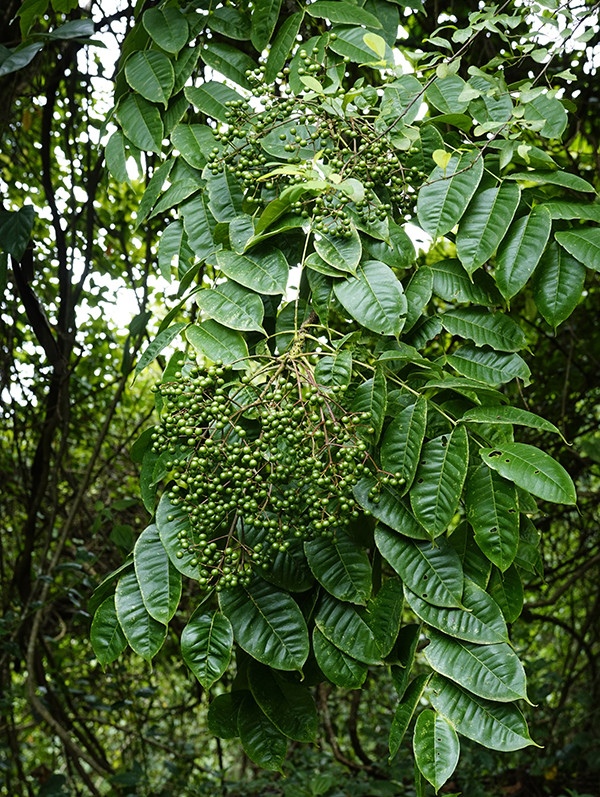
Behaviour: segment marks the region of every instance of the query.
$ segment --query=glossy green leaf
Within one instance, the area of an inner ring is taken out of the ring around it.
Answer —
[[[459,733],[489,749],[507,752],[535,744],[529,734],[526,721],[516,705],[490,701],[474,695],[440,675],[434,675],[430,683],[430,699],[434,707]]]
[[[185,662],[204,689],[208,690],[224,673],[230,662],[233,645],[233,632],[229,619],[217,611],[207,612],[200,606],[193,614],[181,634],[181,652]]]
[[[571,478],[565,469],[547,453],[531,445],[520,443],[507,443],[497,448],[487,449],[480,449],[480,455],[485,463],[503,476],[534,495],[551,502],[573,505],[577,502],[575,487]]]
[[[259,295],[229,280],[225,282],[217,284],[212,288],[204,288],[196,294],[196,300],[203,313],[228,328],[233,330],[263,332],[262,323],[264,312],[264,307]]]
[[[450,310],[440,316],[444,328],[451,334],[472,340],[479,347],[487,345],[497,350],[512,352],[524,348],[526,344],[526,337],[520,326],[508,316],[500,312],[496,313],[491,313],[485,310],[473,307]]]
[[[460,97],[467,85],[464,80],[454,73],[442,78],[436,78],[432,84],[428,87],[425,93],[425,99],[438,110],[444,114],[459,114],[464,112],[468,106],[468,101],[461,101]]]
[[[482,464],[471,474],[467,484],[465,499],[467,518],[474,530],[476,543],[489,560],[504,572],[511,564],[517,551],[519,535],[519,514],[516,490],[513,484],[505,479],[493,470]]]
[[[327,19],[331,22],[357,26],[362,25],[374,28],[381,28],[381,24],[377,17],[360,7],[344,1],[338,2],[333,2],[330,0],[315,0],[307,9],[308,14],[314,17],[318,17]]]
[[[153,50],[139,51],[133,54],[127,61],[125,67],[125,74],[129,85],[143,97],[153,103],[161,103],[166,107],[173,90],[175,81],[175,74],[169,58],[163,53]]]
[[[499,424],[520,425],[557,434],[560,434],[560,430],[553,424],[549,421],[534,413],[515,407],[503,405],[499,405],[494,407],[486,406],[476,407],[463,414],[461,421],[466,423],[485,424]]]
[[[433,290],[436,295],[449,302],[472,302],[483,306],[499,303],[501,299],[490,275],[481,270],[476,271],[474,275],[469,275],[462,265],[458,260],[449,259],[432,264],[430,268],[433,274]]]
[[[427,633],[431,641],[424,651],[425,658],[434,670],[467,689],[471,693],[487,699],[502,702],[510,702],[520,699],[527,699],[525,674],[522,664],[508,643],[498,643],[483,645],[452,638],[431,629]]]
[[[544,122],[539,131],[539,135],[548,138],[560,138],[566,127],[568,119],[566,110],[562,103],[555,97],[550,97],[546,94],[541,94],[524,104],[524,117],[525,121]]]
[[[469,579],[484,590],[487,586],[492,568],[492,564],[482,552],[475,541],[473,532],[466,521],[460,523],[447,540],[458,553],[462,565],[465,578]]]
[[[544,203],[544,207],[550,212],[552,219],[583,220],[595,221],[600,223],[600,204],[588,202],[550,201]]]
[[[227,122],[228,118],[229,108],[226,103],[243,99],[240,94],[223,83],[216,81],[208,81],[197,87],[187,85],[184,89],[184,93],[189,102],[206,115],[222,122]]]
[[[389,748],[390,754],[389,759],[390,763],[397,753],[416,709],[420,702],[424,691],[431,676],[427,674],[422,674],[415,677],[408,687],[403,697],[396,708],[390,729],[389,740]]]
[[[210,256],[217,248],[213,238],[216,221],[208,207],[206,196],[202,194],[187,201],[181,206],[180,211],[190,247],[199,259],[204,260]]]
[[[269,50],[269,54],[266,63],[265,80],[267,84],[272,83],[275,79],[278,73],[284,66],[296,41],[297,36],[303,19],[303,12],[296,12],[285,19],[280,28]]]
[[[365,549],[356,543],[344,531],[339,531],[335,538],[317,537],[304,543],[304,549],[309,566],[314,576],[329,593],[340,600],[364,605],[371,594],[371,566]]]
[[[29,64],[43,47],[43,42],[34,42],[9,50],[7,55],[0,64],[0,78],[20,70]]]
[[[190,100],[182,91],[195,71],[200,54],[199,48],[192,45],[183,49],[177,58],[173,63],[175,74],[175,80],[174,93],[177,97],[171,108],[168,109],[165,118],[165,126],[166,130],[170,130],[183,116],[188,109]],[[171,113],[175,114],[176,118],[173,124],[167,125],[167,119]]]
[[[400,117],[405,124],[409,125],[413,123],[420,112],[423,87],[420,81],[414,75],[406,74],[401,76],[384,87],[381,103],[381,117],[388,124]],[[432,164],[428,162],[421,170],[428,170]]]
[[[348,350],[341,350],[332,355],[321,356],[318,361],[314,369],[314,377],[317,384],[326,388],[330,388],[334,386],[349,385],[351,379],[352,369],[352,353]]]
[[[254,578],[248,586],[238,586],[222,590],[218,596],[221,609],[231,622],[237,643],[256,660],[276,669],[301,671],[309,651],[308,634],[305,621],[297,604],[290,595],[276,588],[259,578]]]
[[[423,396],[419,396],[414,404],[410,404],[391,421],[383,436],[380,449],[381,465],[384,470],[394,475],[399,473],[405,482],[403,493],[409,490],[413,482],[419,461],[427,422],[427,401]]]
[[[367,664],[359,661],[348,655],[338,648],[323,635],[316,625],[313,630],[313,647],[316,660],[319,667],[327,679],[334,684],[341,687],[352,689],[360,688],[366,679],[368,668]]]
[[[246,41],[250,39],[250,18],[248,13],[233,6],[221,6],[217,8],[213,6],[210,10],[207,20],[208,27],[212,30],[222,34],[228,38],[242,41]]]
[[[181,332],[186,327],[186,323],[178,323],[172,325],[158,334],[147,346],[136,365],[135,372],[139,373],[147,367]]]
[[[427,542],[416,542],[402,537],[380,525],[375,531],[375,542],[380,553],[400,576],[405,584],[422,599],[437,606],[448,607],[462,607],[463,575],[460,560],[455,550],[447,541],[445,537],[441,537],[433,543]]]
[[[584,193],[596,193],[594,188],[589,182],[578,176],[561,170],[549,170],[540,171],[532,170],[524,172],[514,172],[506,176],[507,179],[519,180],[532,183],[542,184],[546,183],[560,186]]]
[[[118,619],[128,643],[133,650],[143,658],[149,661],[157,654],[165,640],[167,631],[166,625],[154,619],[148,612],[144,604],[142,595],[136,575],[134,571],[129,571],[122,575],[117,584],[115,595],[115,606]]]
[[[357,387],[352,402],[351,409],[353,413],[361,413],[366,412],[370,413],[367,429],[371,428],[374,430],[371,438],[376,443],[381,435],[387,403],[387,386],[385,377],[380,369],[376,369],[374,377],[366,381]],[[358,431],[364,432],[364,428]]]
[[[512,223],[497,253],[495,276],[497,285],[504,297],[508,300],[518,293],[528,280],[538,263],[547,244],[551,229],[551,220],[549,212],[542,204],[534,208],[528,216],[522,216]]]
[[[315,240],[314,246],[317,253],[324,261],[332,266],[339,271],[355,274],[361,257],[362,250],[360,238],[354,225],[351,229],[352,234],[350,238],[345,238],[330,234],[323,234]]]
[[[391,665],[390,670],[395,690],[400,700],[404,696],[408,684],[421,634],[421,624],[413,624],[404,625],[400,630],[393,653],[397,659],[396,663]]]
[[[386,485],[380,485],[379,493],[374,499],[370,497],[370,492],[378,483],[375,478],[369,476],[362,479],[354,485],[353,490],[354,496],[359,505],[369,514],[396,531],[410,538],[421,540],[430,539],[430,535],[427,531],[415,518],[411,511],[402,500],[400,494],[397,490]]]
[[[407,317],[403,329],[406,334],[424,314],[425,308],[430,301],[433,289],[433,273],[429,267],[422,267],[415,271],[406,288],[405,293],[407,304]]]
[[[530,381],[530,371],[526,363],[517,353],[502,353],[487,349],[478,348],[471,345],[464,345],[447,357],[447,361],[460,373],[469,378],[490,386],[498,386],[508,382],[515,378],[521,378],[527,386]]]
[[[280,771],[287,751],[287,739],[272,723],[256,703],[251,694],[246,694],[240,703],[237,720],[240,739],[245,753],[252,761],[263,769]]]
[[[132,145],[119,129],[112,134],[105,147],[105,155],[107,168],[114,178],[119,182],[132,184],[131,183],[127,167],[127,162],[132,152]]]
[[[353,62],[359,64],[368,64],[382,60],[381,55],[374,52],[365,42],[364,37],[367,32],[364,28],[340,26],[335,28],[336,37],[335,40],[329,42],[329,48],[339,55],[346,56]],[[393,63],[393,56],[390,47],[386,44],[383,56],[383,60]]]
[[[415,725],[413,739],[413,747],[416,764],[422,774],[437,792],[442,785],[450,778],[457,765],[460,752],[460,744],[454,727],[441,715],[430,709],[426,709],[419,714]]]
[[[434,238],[447,234],[460,220],[479,184],[483,173],[483,158],[477,153],[471,151],[458,155],[453,155],[446,169],[435,168],[419,192],[417,203],[417,212],[420,226]]]
[[[92,621],[90,633],[90,640],[96,657],[101,666],[105,667],[117,659],[127,646],[127,640],[119,623],[115,607],[115,596],[111,593],[97,608]]]
[[[589,268],[595,271],[600,271],[600,227],[581,227],[576,229],[559,232],[556,233],[556,239],[561,246],[575,258]]]
[[[464,427],[456,427],[450,435],[442,435],[428,442],[424,445],[413,485],[410,491],[411,505],[417,519],[433,536],[437,536],[447,529],[456,512],[466,475],[469,449],[467,433]]]
[[[188,25],[185,15],[177,9],[172,7],[160,8],[150,8],[143,13],[142,21],[145,29],[160,48],[170,53],[177,54],[188,42]]]
[[[180,574],[170,561],[161,540],[156,525],[150,525],[142,533],[134,546],[134,565],[144,604],[149,614],[157,621],[166,624],[171,620],[178,606],[182,590]]]
[[[160,112],[157,106],[138,94],[131,93],[118,104],[115,114],[122,128],[123,132],[132,143],[141,150],[160,153],[162,146],[164,131]]]
[[[192,253],[187,243],[187,237],[185,234],[183,226],[180,221],[174,221],[167,226],[161,235],[159,240],[157,256],[159,268],[162,277],[167,280],[171,280],[171,270],[174,258],[177,258],[175,265],[177,269],[192,257]]]
[[[214,736],[227,739],[239,736],[238,725],[238,716],[241,703],[245,696],[250,695],[249,691],[244,689],[220,694],[213,698],[208,707],[207,718],[209,730]]]
[[[450,637],[482,645],[508,642],[508,635],[505,621],[497,603],[480,587],[466,578],[462,600],[463,608],[441,608],[430,604],[404,586],[406,601],[418,617],[430,626],[446,634]]]
[[[356,609],[350,605],[339,601],[327,594],[322,594],[315,617],[315,624],[325,637],[334,645],[348,655],[367,664],[378,664],[381,660],[381,654],[372,631]]]
[[[303,592],[314,586],[314,578],[309,568],[304,554],[302,540],[294,538],[285,551],[277,551],[270,568],[261,574],[264,579],[276,586],[291,592]]]
[[[566,251],[553,242],[546,249],[534,273],[533,282],[534,299],[537,307],[543,317],[549,325],[555,328],[569,317],[579,302],[582,296],[586,273],[585,265],[573,257]]]
[[[229,364],[235,369],[245,369],[245,360],[248,356],[248,351],[246,343],[243,337],[239,332],[230,329],[210,319],[199,324],[189,326],[186,331],[186,338],[195,349],[214,362],[219,361]]]
[[[180,573],[194,579],[198,577],[198,569],[192,567],[189,563],[189,558],[178,558],[177,554],[181,549],[180,539],[178,536],[179,532],[188,530],[190,525],[189,517],[185,512],[171,503],[168,493],[164,491],[156,511],[156,523],[161,541],[172,563]]]
[[[376,642],[383,658],[389,656],[396,642],[400,629],[404,599],[402,582],[400,578],[387,578],[381,586],[375,597],[370,600],[367,606],[367,614],[365,618],[374,635]]]
[[[282,0],[256,0],[251,17],[251,40],[256,50],[260,53],[264,50],[270,40],[276,25],[279,16]]]
[[[318,727],[318,720],[315,702],[307,687],[293,679],[252,661],[248,670],[249,685],[255,701],[278,730],[290,739],[302,742],[315,742]]]
[[[246,76],[246,71],[256,69],[257,65],[253,59],[237,47],[222,42],[210,40],[201,51],[201,57],[207,65],[238,85],[249,90],[251,87]]]
[[[220,222],[227,222],[231,221],[242,213],[242,191],[240,183],[237,180],[227,169],[217,175],[208,174],[207,187],[209,199],[209,209],[216,220]]]
[[[32,205],[28,204],[16,211],[12,212],[10,211],[0,210],[0,250],[9,254],[17,261],[21,260],[25,252],[30,239],[36,215]]]
[[[178,124],[174,129],[171,135],[171,139],[174,146],[181,154],[181,155],[193,168],[202,169],[206,164],[207,160],[216,144],[213,132],[208,126],[196,124]]]
[[[219,251],[216,256],[217,265],[225,275],[248,288],[257,292],[271,295],[284,294],[287,284],[289,269],[286,259],[280,250],[269,247],[268,248],[254,249],[249,253],[242,255],[226,250]]]
[[[522,582],[518,572],[514,564],[504,573],[494,568],[492,571],[488,588],[490,594],[498,604],[507,622],[512,623],[520,616],[523,607],[524,593]]]
[[[468,272],[471,274],[491,258],[507,231],[518,206],[520,198],[520,189],[515,183],[507,182],[496,188],[489,188],[475,194],[468,207],[460,223],[456,240],[458,256]]]
[[[136,222],[135,226],[139,227],[142,223],[149,215],[155,205],[158,198],[161,194],[166,183],[175,165],[175,159],[171,158],[152,171],[152,177],[148,182],[141,201],[136,212]]]
[[[401,284],[391,269],[380,261],[367,261],[359,266],[357,276],[334,284],[334,290],[336,297],[351,316],[363,326],[372,331],[383,335],[398,336],[403,327],[407,310],[407,304]]]

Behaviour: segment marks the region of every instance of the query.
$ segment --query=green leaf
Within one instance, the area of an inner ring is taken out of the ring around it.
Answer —
[[[359,235],[354,225],[351,226],[351,238],[343,238],[339,236],[330,234],[322,234],[319,238],[315,240],[314,246],[317,253],[320,257],[339,271],[349,272],[355,274],[361,257],[362,249]]]
[[[150,525],[142,533],[134,546],[134,566],[144,604],[149,614],[157,621],[166,625],[174,615],[180,600],[182,588],[180,574],[170,561],[167,553],[161,541],[156,525]]]
[[[534,299],[537,307],[543,317],[549,325],[555,328],[569,317],[581,299],[585,282],[586,270],[585,265],[570,255],[553,241],[544,252],[533,277],[533,287]]]
[[[201,57],[207,65],[246,90],[251,88],[245,73],[249,70],[254,70],[257,66],[256,62],[249,56],[238,48],[228,44],[210,40],[201,51]]]
[[[533,170],[524,172],[514,172],[505,176],[505,179],[521,180],[526,182],[543,184],[544,183],[557,185],[571,189],[575,191],[590,193],[596,193],[595,188],[588,182],[579,176],[558,170],[538,171]]]
[[[115,597],[112,593],[99,606],[96,611],[91,625],[90,640],[96,657],[101,666],[105,667],[117,659],[127,646],[127,640],[118,621],[115,606]]]
[[[447,529],[456,512],[466,475],[468,460],[468,437],[464,427],[456,427],[450,435],[442,435],[426,443],[422,451],[421,458],[410,493],[411,505],[417,519],[433,536],[437,536]]]
[[[127,168],[127,163],[128,159],[132,154],[132,146],[120,130],[116,130],[111,136],[106,145],[105,151],[106,163],[109,171],[118,182],[131,184]]]
[[[409,125],[414,122],[419,113],[421,105],[420,99],[423,92],[423,87],[420,81],[413,75],[406,73],[384,87],[381,105],[381,116],[388,125],[397,118],[401,118],[405,124]],[[431,168],[429,161],[425,168]],[[422,145],[419,137],[418,146]],[[425,131],[421,130],[421,135]]]
[[[181,633],[181,650],[183,658],[186,664],[206,691],[224,674],[230,662],[233,644],[233,631],[229,620],[222,614],[216,611],[208,612],[202,612],[202,607],[198,607]]]
[[[262,326],[264,307],[260,297],[255,293],[229,280],[218,284],[213,288],[204,288],[196,294],[196,300],[203,313],[228,328],[243,331],[256,331],[264,333]]]
[[[381,369],[377,368],[375,372],[375,376],[367,380],[356,388],[352,402],[351,409],[352,413],[361,413],[366,412],[371,413],[368,421],[374,432],[372,436],[373,442],[377,443],[381,434],[384,420],[387,403],[387,386],[385,377]]]
[[[36,215],[32,205],[25,205],[17,211],[12,212],[10,211],[0,210],[0,250],[10,254],[12,258],[18,262],[22,259],[30,239]]]
[[[183,266],[184,262],[192,257],[192,253],[187,244],[187,237],[184,232],[183,226],[180,221],[174,221],[167,226],[161,235],[158,246],[157,256],[160,273],[163,278],[170,281],[171,277],[171,268],[173,264],[173,259],[177,258],[175,265],[176,267]]]
[[[250,689],[256,702],[268,718],[279,731],[289,738],[301,742],[315,742],[318,726],[318,718],[315,702],[307,687],[267,667],[251,661],[248,671]]]
[[[243,192],[240,184],[227,169],[217,175],[208,174],[207,187],[209,199],[209,207],[211,212],[217,221],[222,222],[227,222],[231,221],[242,213],[242,208]]]
[[[445,537],[441,537],[433,544],[429,542],[416,542],[402,537],[380,525],[375,531],[375,542],[380,553],[399,575],[407,586],[420,597],[433,605],[445,607],[462,607],[463,575],[460,560],[455,550],[447,541]]]
[[[221,82],[215,81],[208,81],[197,87],[193,87],[185,86],[184,93],[189,102],[206,115],[222,122],[227,122],[230,109],[225,103],[234,101],[243,101],[242,96],[237,92]]]
[[[391,665],[390,670],[395,691],[400,699],[404,696],[408,683],[409,676],[413,666],[418,644],[421,636],[421,624],[409,624],[403,626],[400,630],[394,650],[397,659],[397,663]]]
[[[431,539],[429,533],[417,520],[402,500],[399,493],[395,489],[385,485],[379,485],[379,492],[374,501],[370,494],[371,490],[379,484],[374,477],[365,477],[355,484],[353,488],[354,497],[363,510],[391,528],[408,537],[421,540]]]
[[[24,68],[29,64],[43,47],[43,42],[36,42],[8,50],[8,54],[0,64],[0,78]]]
[[[377,54],[364,42],[364,37],[367,31],[360,27],[336,27],[331,31],[336,33],[336,40],[330,40],[329,44],[329,48],[339,55],[346,56],[354,63],[363,64],[369,64],[380,60],[384,60],[393,63],[393,56],[390,47],[386,43],[384,55]]]
[[[181,541],[179,537],[179,532],[189,530],[190,525],[189,516],[179,507],[174,506],[171,502],[168,493],[164,491],[156,511],[156,523],[162,543],[171,561],[179,572],[196,580],[198,576],[198,569],[191,566],[187,557],[178,558],[177,553],[181,551]]]
[[[511,352],[524,348],[527,342],[523,330],[513,319],[501,312],[491,313],[486,310],[471,307],[450,310],[440,316],[443,327],[451,334],[472,340],[479,347],[487,345],[497,350]]]
[[[318,537],[304,542],[304,549],[309,566],[314,576],[329,593],[340,600],[364,605],[371,594],[371,566],[365,549],[356,543],[344,531],[338,531],[335,538]]]
[[[188,23],[183,13],[176,8],[168,7],[163,9],[151,8],[144,12],[142,19],[143,26],[157,45],[162,49],[170,53],[177,54],[188,42]]]
[[[161,193],[165,184],[171,173],[175,164],[175,160],[170,158],[153,171],[152,177],[148,182],[141,201],[136,213],[136,229],[147,218]]]
[[[403,494],[409,490],[413,482],[418,464],[426,428],[427,420],[427,401],[423,396],[419,396],[415,403],[409,405],[396,416],[388,426],[382,439],[380,452],[382,469],[394,475],[399,473],[405,481]]]
[[[430,699],[435,709],[450,722],[459,733],[489,749],[507,752],[535,744],[530,737],[525,719],[517,707],[511,704],[493,702],[473,695],[440,675],[434,675],[430,683]]]
[[[171,139],[174,146],[181,154],[181,155],[194,169],[202,169],[206,165],[207,159],[210,155],[216,143],[212,129],[205,125],[193,124],[178,124],[174,129],[171,135]]]
[[[321,632],[330,642],[349,656],[367,664],[376,664],[381,662],[381,654],[372,631],[360,614],[351,606],[341,602],[327,594],[322,594],[315,617],[315,624]]]
[[[577,498],[574,484],[566,470],[548,454],[533,446],[521,443],[508,443],[493,449],[480,448],[480,455],[486,464],[506,478],[536,496],[548,501],[570,505],[576,504]]]
[[[294,538],[285,551],[277,551],[269,569],[262,573],[263,578],[276,586],[291,592],[300,592],[305,591],[314,586],[314,580],[306,560],[301,540]]]
[[[447,356],[447,362],[459,372],[470,379],[492,386],[498,386],[508,382],[515,378],[519,378],[523,380],[526,386],[530,382],[530,371],[526,363],[518,354],[510,353],[502,353],[487,349],[483,349],[470,345],[465,345],[456,350],[453,354]]]
[[[490,275],[480,269],[471,277],[458,260],[449,259],[432,264],[430,268],[433,274],[433,290],[436,295],[449,302],[470,302],[481,305],[490,305],[500,303],[501,299]]]
[[[426,623],[453,638],[475,643],[481,645],[508,642],[508,634],[505,621],[498,604],[480,587],[466,578],[462,601],[463,608],[442,608],[434,606],[423,600],[405,586],[405,597],[408,604],[418,617]]]
[[[184,228],[187,235],[189,244],[195,255],[202,260],[207,259],[217,248],[213,238],[216,221],[209,210],[206,195],[199,195],[183,203],[180,209]]]
[[[525,103],[524,109],[524,119],[528,121],[544,121],[543,126],[538,131],[541,136],[552,139],[555,138],[559,139],[566,128],[568,119],[565,108],[559,100],[546,94],[541,94]]]
[[[133,53],[125,64],[125,74],[129,85],[146,99],[154,103],[161,103],[166,107],[173,90],[175,81],[175,74],[169,58],[163,53],[153,50]]]
[[[544,431],[555,433],[561,435],[559,429],[549,421],[532,412],[511,406],[498,405],[493,407],[487,406],[476,407],[463,414],[461,421],[466,423],[505,424],[513,424],[520,425]]]
[[[522,664],[508,643],[498,643],[483,645],[452,638],[431,629],[427,632],[431,642],[424,650],[425,658],[434,670],[462,686],[480,697],[500,702],[511,702],[521,698],[527,699],[525,674]]]
[[[512,223],[497,253],[495,276],[497,285],[505,299],[509,300],[522,289],[533,272],[541,257],[547,243],[551,229],[551,221],[550,214],[544,206],[540,205],[535,207],[529,215],[521,217]]]
[[[135,374],[139,373],[147,367],[180,333],[186,327],[186,323],[177,323],[160,332],[148,345],[141,356],[135,368]]]
[[[433,273],[429,267],[422,267],[415,271],[408,284],[405,293],[407,304],[407,318],[403,329],[405,334],[417,323],[424,314],[425,308],[430,301],[433,289]]]
[[[238,712],[238,729],[241,743],[247,756],[256,764],[263,769],[280,771],[287,751],[287,739],[273,724],[258,706],[251,695],[247,693],[242,700]]]
[[[457,551],[463,567],[465,578],[471,580],[484,590],[487,586],[492,568],[492,564],[484,555],[475,542],[473,532],[466,521],[459,524],[448,539],[453,548]]]
[[[467,85],[464,80],[454,73],[442,78],[437,78],[427,89],[425,93],[425,99],[443,114],[461,114],[468,108],[469,101],[460,101],[460,96]]]
[[[258,293],[273,295],[283,294],[286,288],[289,270],[288,264],[283,254],[280,250],[270,247],[264,247],[242,255],[226,250],[219,251],[216,255],[216,263],[223,273],[231,279]]]
[[[600,223],[600,204],[588,202],[550,201],[552,202],[546,202],[542,205],[549,211],[552,219],[581,220],[588,220]]]
[[[282,0],[256,0],[253,11],[251,15],[251,40],[256,50],[260,53],[264,50],[270,40],[276,25],[279,16]]]
[[[215,9],[213,5],[209,11],[207,22],[208,27],[212,30],[222,34],[228,38],[237,40],[246,41],[250,39],[250,18],[248,14],[233,6],[222,6]]]
[[[488,589],[490,594],[499,606],[507,622],[512,624],[520,615],[522,610],[524,598],[523,586],[518,572],[514,564],[504,573],[494,568],[491,575]]]
[[[446,169],[435,168],[419,192],[417,203],[417,213],[420,226],[434,238],[444,235],[450,231],[461,218],[478,186],[483,174],[483,159],[478,152],[468,151],[460,155],[454,155]]]
[[[361,25],[374,28],[381,28],[381,24],[377,17],[359,6],[344,1],[338,2],[333,2],[330,0],[317,0],[306,8],[308,14],[314,17],[327,19],[331,22],[356,26]]]
[[[517,184],[507,182],[496,188],[490,188],[476,193],[471,201],[459,226],[456,242],[458,256],[470,275],[491,258],[507,231],[518,206],[521,192]]]
[[[243,337],[239,332],[230,329],[210,319],[199,324],[190,326],[186,329],[186,337],[190,344],[205,357],[214,362],[219,361],[228,364],[234,369],[244,369],[246,365],[244,360],[248,358],[248,351],[246,343]]]
[[[118,619],[124,634],[131,648],[145,660],[150,661],[157,654],[165,640],[167,631],[166,625],[154,619],[148,612],[144,604],[142,595],[136,575],[134,571],[128,571],[120,578],[116,588],[115,597],[115,606]]]
[[[450,778],[457,765],[460,752],[460,744],[454,727],[441,715],[430,709],[426,709],[419,714],[414,728],[413,747],[416,764],[422,774],[433,786],[436,791]]]
[[[183,116],[188,109],[190,100],[182,91],[190,78],[194,74],[200,54],[200,49],[193,45],[183,49],[177,58],[173,63],[175,74],[175,80],[174,93],[177,97],[177,105],[169,109],[165,117],[165,129],[170,130]],[[167,118],[170,113],[176,114],[176,118],[173,124],[167,124]]]
[[[373,260],[362,263],[358,269],[357,276],[334,284],[335,295],[348,313],[363,326],[378,334],[398,336],[403,326],[407,311],[407,304],[401,284],[391,269],[382,262]]]
[[[376,596],[370,600],[367,607],[368,613],[366,617],[367,622],[373,633],[382,657],[389,656],[397,640],[400,629],[402,617],[402,612],[404,601],[403,586],[400,579],[392,577],[383,582]]]
[[[303,12],[296,12],[285,19],[280,28],[269,50],[269,54],[266,62],[265,81],[268,85],[274,82],[278,72],[284,67],[286,62],[295,43],[303,18]]]
[[[130,94],[119,103],[115,112],[116,117],[122,127],[123,132],[132,143],[141,150],[160,153],[164,134],[163,124],[159,109],[139,94]]]
[[[396,708],[394,716],[391,724],[389,738],[389,748],[390,754],[389,759],[390,763],[397,753],[407,730],[414,713],[421,700],[425,688],[431,676],[428,674],[421,674],[414,678],[408,687],[402,699]]]
[[[596,271],[600,271],[600,227],[581,227],[575,230],[569,230],[555,233],[557,242],[573,256],[587,267]]]
[[[276,669],[301,671],[309,652],[309,640],[305,621],[299,608],[290,595],[276,588],[259,578],[254,578],[249,585],[223,589],[218,596],[221,609],[231,622],[237,643],[256,660]]]
[[[366,678],[368,670],[367,664],[358,661],[342,651],[330,642],[321,632],[316,625],[313,630],[313,649],[318,666],[329,681],[338,686],[351,689],[356,689],[361,687]]]
[[[348,350],[341,350],[332,355],[321,356],[318,361],[314,369],[314,374],[315,382],[319,385],[326,388],[330,388],[334,386],[349,385],[351,379],[352,369],[352,353]]]

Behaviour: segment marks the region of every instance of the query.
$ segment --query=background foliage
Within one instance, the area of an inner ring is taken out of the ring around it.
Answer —
[[[152,157],[142,160],[142,179],[133,183],[134,193],[108,178],[96,143],[104,112],[96,108],[91,76],[100,68],[84,40],[92,31],[74,3],[22,4],[20,21],[11,22],[18,5],[3,16],[2,139],[4,210],[35,207],[31,246],[20,252],[18,246],[29,239],[32,216],[22,210],[25,235],[2,245],[13,256],[2,260],[5,288],[2,311],[3,445],[2,623],[3,767],[6,794],[135,793],[209,793],[218,783],[226,794],[263,793],[270,787],[232,742],[207,742],[203,691],[180,662],[178,638],[197,600],[185,586],[181,616],[176,615],[153,674],[137,656],[118,660],[104,676],[86,639],[90,620],[85,603],[94,586],[129,553],[148,516],[137,496],[136,469],[126,451],[148,419],[152,403],[144,373],[130,386],[132,369],[153,308],[153,275],[157,273],[157,233],[165,226],[160,213],[138,232],[131,223],[147,175],[157,166]],[[530,697],[539,708],[529,713],[532,735],[545,749],[499,756],[468,745],[452,787],[471,795],[505,788],[513,793],[565,793],[567,788],[593,792],[599,765],[594,731],[598,701],[598,644],[597,427],[596,275],[588,272],[585,292],[570,318],[554,332],[536,310],[529,287],[510,303],[535,357],[533,385],[510,401],[553,421],[573,445],[567,449],[553,435],[529,430],[520,438],[558,456],[577,481],[580,513],[552,505],[536,523],[542,532],[544,579],[532,571],[525,582],[525,611],[511,631],[517,650],[527,650]],[[323,729],[319,747],[304,752],[292,746],[288,779],[269,778],[274,793],[387,794],[399,788],[386,780],[411,782],[411,760],[403,754],[382,774],[395,689],[385,674],[372,672],[365,690],[318,694]],[[597,119],[593,78],[594,30],[576,46],[575,55],[560,47],[548,62],[538,48],[511,61],[510,83],[528,78],[531,70],[577,104],[563,134],[543,141],[561,168],[597,184]],[[403,13],[407,50],[418,50],[444,18],[426,3],[424,10]],[[139,312],[126,334],[106,325],[114,282],[134,292]],[[479,38],[486,46],[465,48],[460,74],[491,59],[503,46],[492,28]],[[212,34],[225,47],[233,29],[231,9],[220,10]],[[133,8],[96,21],[96,30],[133,24]],[[443,11],[466,25],[469,4],[454,4]],[[420,255],[419,265],[438,262],[444,251]],[[22,38],[16,70],[6,62]],[[566,68],[575,72],[576,81],[554,81]],[[243,39],[234,39],[241,53],[249,49]],[[48,37],[64,23],[75,26]],[[551,21],[555,10],[537,11]],[[535,124],[528,140],[536,147]],[[305,17],[305,26],[323,24]],[[513,35],[532,33],[524,26]]]

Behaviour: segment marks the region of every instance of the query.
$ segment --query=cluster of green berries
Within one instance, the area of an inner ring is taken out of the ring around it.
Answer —
[[[314,383],[308,364],[301,371],[296,364],[285,370],[280,367],[266,382],[245,378],[227,383],[224,368],[216,366],[203,370],[195,368],[189,375],[158,387],[163,401],[162,422],[153,435],[154,452],[169,458],[165,464],[170,473],[169,498],[182,521],[177,556],[196,569],[199,585],[208,589],[247,583],[254,568],[269,569],[277,553],[285,551],[293,540],[306,540],[322,534],[330,538],[360,515],[353,494],[353,485],[373,467],[360,433],[369,426],[369,413],[348,413],[343,406],[345,387],[324,388]]]

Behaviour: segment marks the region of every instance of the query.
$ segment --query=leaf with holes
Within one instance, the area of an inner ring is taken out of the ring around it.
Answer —
[[[519,511],[515,486],[483,463],[471,474],[467,484],[465,502],[467,518],[474,531],[476,543],[489,560],[504,572],[513,562],[517,550],[519,537]]]
[[[430,709],[426,709],[419,714],[415,725],[413,739],[413,749],[417,766],[421,773],[433,786],[436,791],[448,780],[454,771],[458,762],[460,751],[460,744],[454,727],[441,715]]]
[[[568,473],[558,462],[545,452],[531,445],[520,443],[507,443],[500,447],[491,449],[480,449],[480,454],[484,462],[501,475],[534,495],[547,501],[571,505],[576,504],[577,498],[574,484]]]

